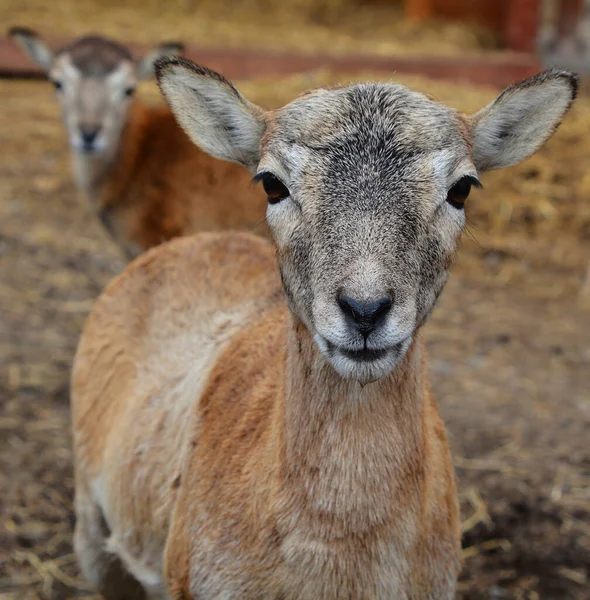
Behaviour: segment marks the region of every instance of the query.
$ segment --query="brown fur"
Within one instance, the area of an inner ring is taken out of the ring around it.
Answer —
[[[304,326],[289,316],[281,296],[270,247],[252,236],[218,234],[175,241],[148,253],[107,289],[88,322],[76,359],[72,389],[76,460],[78,538],[85,529],[84,517],[97,502],[93,481],[100,480],[107,506],[102,506],[113,539],[107,544],[140,574],[150,561],[144,557],[150,544],[166,545],[166,576],[171,598],[213,598],[230,589],[236,598],[386,598],[392,570],[400,569],[398,598],[442,598],[458,572],[459,522],[452,468],[443,427],[425,381],[425,351],[419,336],[395,373],[363,389],[354,382],[344,383],[324,362]],[[206,364],[191,374],[197,356],[211,352]],[[181,382],[202,380],[201,394]],[[219,323],[212,322],[212,314],[224,316]],[[187,352],[168,354],[181,345]],[[390,553],[400,557],[392,566]]]
[[[442,289],[465,222],[463,205],[479,169],[505,166],[526,158],[547,138],[566,112],[575,92],[575,77],[561,72],[546,74],[515,87],[470,119],[395,84],[361,84],[305,95],[271,114],[251,104],[218,74],[183,59],[166,59],[157,66],[161,89],[192,139],[213,155],[238,161],[252,169],[269,193],[268,219],[276,246],[281,278],[274,265],[272,246],[250,234],[202,234],[161,245],[134,263],[100,298],[82,337],[73,371],[72,398],[76,467],[76,550],[85,573],[110,600],[141,594],[107,590],[128,571],[151,598],[326,600],[346,599],[449,600],[454,596],[460,563],[460,530],[454,477],[445,431],[429,387],[421,329]]]
[[[146,56],[134,61],[128,48],[113,40],[96,35],[79,38],[54,53],[35,32],[25,28],[13,27],[8,33],[22,50],[42,67],[55,85],[72,152],[76,182],[120,247],[132,257],[149,248],[175,237],[202,231],[225,229],[243,229],[264,235],[268,234],[265,219],[266,199],[262,191],[250,185],[250,175],[242,166],[215,159],[195,147],[177,123],[168,108],[147,106],[133,98],[138,81],[152,76],[156,58],[183,51],[181,43],[168,42],[157,45]]]
[[[118,161],[96,183],[96,205],[103,221],[118,243],[132,255],[175,237],[202,231],[225,229],[244,229],[267,235],[264,219],[266,199],[261,190],[251,185],[249,172],[239,165],[218,160],[197,149],[178,125],[167,107],[147,107],[136,99],[130,110],[128,125],[124,131]]]

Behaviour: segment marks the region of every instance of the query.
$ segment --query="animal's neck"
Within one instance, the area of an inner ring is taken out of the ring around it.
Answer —
[[[136,99],[130,108],[127,124],[123,130],[118,144],[114,144],[112,148],[98,155],[86,154],[75,151],[73,158],[74,173],[77,185],[88,198],[94,207],[99,210],[113,205],[123,197],[128,186],[133,172],[133,166],[136,162],[141,146],[141,131],[146,118],[147,109]]]
[[[73,164],[74,176],[79,189],[88,197],[93,204],[97,203],[101,188],[108,177],[116,155],[115,153],[102,153],[99,155],[93,155],[75,151],[73,154]]]
[[[297,505],[305,507],[309,518],[319,526],[326,524],[326,515],[330,515],[328,536],[371,530],[390,518],[399,518],[400,506],[412,505],[424,477],[425,430],[424,419],[426,409],[423,350],[419,333],[403,359],[391,374],[362,388],[357,382],[343,379],[322,359],[319,350],[305,327],[296,321],[290,329],[287,353],[286,382],[280,465],[281,480],[288,483],[288,493]]]

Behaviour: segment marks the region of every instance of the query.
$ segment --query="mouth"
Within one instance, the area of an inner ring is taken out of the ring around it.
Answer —
[[[387,355],[390,349],[374,349],[364,348],[360,350],[352,350],[344,348],[335,348],[344,356],[357,362],[370,362],[381,359]]]
[[[322,353],[332,367],[343,377],[349,379],[355,379],[363,385],[374,382],[391,372],[405,355],[412,342],[413,335],[409,335],[400,341],[390,346],[379,348],[372,348],[366,347],[354,349],[344,346],[337,345],[318,335],[316,339]]]
[[[386,357],[391,354],[398,354],[404,344],[404,340],[393,346],[385,348],[374,349],[365,347],[361,349],[356,350],[337,346],[326,340],[327,349],[331,353],[337,353],[353,361],[361,363],[367,363],[377,361]]]
[[[102,143],[94,141],[91,143],[86,143],[78,141],[71,141],[70,144],[71,148],[76,152],[82,155],[92,156],[101,154],[105,149],[104,145]]]

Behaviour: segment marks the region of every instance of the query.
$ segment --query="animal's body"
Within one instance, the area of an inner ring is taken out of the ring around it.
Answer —
[[[424,376],[425,350],[418,336],[396,374],[362,389],[356,381],[344,381],[324,362],[306,327],[293,321],[283,299],[270,245],[249,235],[210,234],[173,242],[135,262],[128,273],[105,292],[89,321],[79,351],[73,384],[76,457],[77,548],[87,557],[103,548],[119,557],[146,589],[155,584],[165,598],[163,572],[164,549],[169,539],[166,572],[173,584],[171,597],[220,598],[436,598],[431,589],[451,591],[458,571],[459,525],[454,482],[445,433]],[[101,513],[113,529],[97,538],[89,535]],[[294,337],[299,351],[287,361],[287,338]],[[198,592],[189,597],[189,571]],[[173,328],[162,330],[160,323],[174,323]]]
[[[240,229],[266,235],[268,231],[264,222],[265,196],[250,184],[250,174],[241,166],[215,159],[192,144],[166,106],[149,106],[135,97],[137,82],[153,75],[153,63],[159,57],[181,51],[182,45],[174,43],[162,44],[136,63],[126,47],[106,38],[94,35],[81,38],[54,53],[32,31],[13,27],[10,34],[23,50],[44,69],[55,86],[71,148],[75,183],[111,235],[128,256],[133,257],[147,249],[175,237],[202,231]]]
[[[464,223],[463,204],[480,170],[510,165],[533,153],[559,123],[574,97],[576,81],[570,73],[552,72],[518,84],[481,112],[468,118],[397,85],[361,84],[306,94],[271,114],[251,105],[221,76],[184,60],[171,59],[160,64],[159,82],[177,117],[192,138],[213,155],[242,162],[258,175],[269,197],[268,218],[276,247],[248,233],[211,233],[169,242],[140,257],[104,292],[87,322],[76,357],[72,383],[77,518],[75,546],[84,573],[109,600],[120,598],[338,600],[342,599],[451,600],[460,566],[460,528],[455,483],[446,434],[429,387],[422,327],[444,285]]]
[[[122,134],[121,147],[116,161],[103,170],[92,158],[75,155],[74,160],[76,179],[96,210],[105,227],[129,256],[134,256],[149,248],[176,237],[198,232],[237,229],[264,235],[268,233],[264,217],[266,200],[263,194],[251,184],[251,175],[243,167],[213,158],[195,146],[179,126],[168,108],[148,106],[138,100],[134,100],[126,127]]]

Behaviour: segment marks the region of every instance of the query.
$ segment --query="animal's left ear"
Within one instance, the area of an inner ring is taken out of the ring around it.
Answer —
[[[177,42],[165,42],[155,47],[142,58],[137,61],[137,75],[138,79],[142,80],[151,78],[155,73],[154,68],[155,62],[162,57],[168,56],[181,55],[185,48],[184,44]]]
[[[480,171],[500,168],[516,164],[527,158],[537,151],[558,127],[576,96],[578,85],[578,77],[574,74],[566,71],[550,70],[506,88],[495,101],[469,118],[475,167]]]

